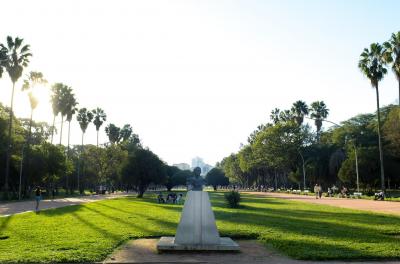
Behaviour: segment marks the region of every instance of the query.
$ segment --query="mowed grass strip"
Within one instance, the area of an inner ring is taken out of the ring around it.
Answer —
[[[282,253],[294,258],[318,260],[327,259],[400,259],[400,217],[304,203],[242,194],[243,200],[241,208],[237,209],[227,208],[222,193],[210,193],[220,235],[236,238],[256,238],[267,245],[271,245]],[[174,236],[183,205],[157,204],[154,194],[142,199],[132,197],[109,200],[43,211],[38,214],[29,213],[0,218],[0,262],[80,262],[101,261],[117,247],[129,239],[147,237]]]

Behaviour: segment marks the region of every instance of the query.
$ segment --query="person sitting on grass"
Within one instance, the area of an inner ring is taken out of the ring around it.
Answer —
[[[157,195],[157,199],[158,203],[165,203],[165,200],[161,192],[160,192],[158,196]]]
[[[176,203],[179,204],[183,201],[183,194],[179,194],[176,199]]]
[[[36,204],[35,211],[38,212],[39,208],[39,204],[42,198],[42,192],[40,187],[38,185],[35,190],[35,198]]]

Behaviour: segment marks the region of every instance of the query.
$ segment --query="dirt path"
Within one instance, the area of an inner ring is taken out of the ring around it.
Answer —
[[[215,264],[237,264],[241,263],[252,264],[315,264],[319,263],[340,264],[391,264],[400,263],[397,261],[383,261],[379,262],[369,261],[360,262],[348,261],[304,261],[294,260],[281,255],[275,251],[267,248],[263,245],[253,240],[236,240],[242,250],[238,253],[220,252],[189,252],[157,253],[156,246],[158,239],[138,239],[130,241],[117,250],[102,263],[170,263]]]
[[[45,209],[56,208],[73,205],[97,201],[107,199],[111,199],[126,196],[126,193],[118,193],[120,194],[104,195],[97,195],[77,197],[65,198],[49,200],[41,200],[39,208],[41,210]],[[0,217],[5,216],[21,213],[33,211],[35,208],[35,201],[23,201],[19,202],[0,203]]]
[[[322,199],[317,199],[313,196],[278,193],[249,192],[245,192],[251,194],[264,196],[277,198],[290,200],[306,202],[316,204],[321,204],[353,209],[370,211],[382,213],[388,213],[393,214],[400,215],[400,202],[380,201],[369,200],[361,199],[350,199],[327,197],[322,197]]]

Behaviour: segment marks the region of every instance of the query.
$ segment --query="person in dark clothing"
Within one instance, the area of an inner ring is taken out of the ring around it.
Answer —
[[[41,187],[36,187],[35,192],[36,207],[35,209],[36,213],[39,209],[39,205],[40,201],[42,198],[42,192],[40,188]]]

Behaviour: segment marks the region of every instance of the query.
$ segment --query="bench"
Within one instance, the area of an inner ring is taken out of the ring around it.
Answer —
[[[352,198],[361,198],[362,194],[361,192],[354,192],[352,196]]]

